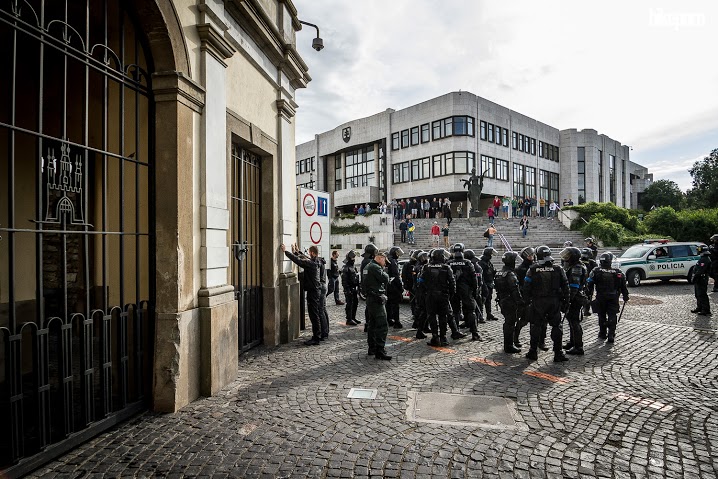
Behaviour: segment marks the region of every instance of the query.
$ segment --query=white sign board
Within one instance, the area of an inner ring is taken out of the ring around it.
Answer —
[[[328,260],[331,253],[330,248],[330,200],[329,193],[318,191],[300,187],[298,196],[299,228],[299,245],[303,251],[314,245],[319,248],[319,256],[323,257]]]

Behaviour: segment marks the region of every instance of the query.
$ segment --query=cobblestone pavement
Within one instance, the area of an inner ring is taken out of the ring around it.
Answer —
[[[277,348],[259,348],[241,356],[237,380],[216,397],[198,400],[174,415],[146,413],[100,436],[35,472],[37,477],[363,477],[480,478],[605,477],[628,478],[658,477],[705,478],[718,476],[718,340],[718,293],[711,294],[715,317],[697,317],[689,312],[695,305],[692,287],[682,280],[667,284],[647,282],[633,289],[613,346],[597,341],[596,315],[585,320],[586,355],[555,365],[550,352],[540,354],[539,361],[531,363],[521,356],[501,353],[501,321],[479,325],[486,342],[452,341],[446,351],[436,350],[415,339],[411,330],[389,331],[394,338],[387,349],[395,358],[388,363],[366,356],[365,336],[360,328],[343,326],[343,307],[329,306],[333,331],[328,341],[317,347],[302,346],[301,339]],[[514,400],[524,430],[500,430],[410,422],[406,418],[408,392],[429,392],[502,396]],[[378,397],[372,401],[345,398],[352,387],[378,388]],[[405,323],[410,323],[408,306],[401,306]]]

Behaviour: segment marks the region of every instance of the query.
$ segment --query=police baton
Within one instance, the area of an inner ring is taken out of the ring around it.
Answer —
[[[620,322],[622,315],[626,305],[627,301],[624,300],[619,316],[617,320],[617,325]]]

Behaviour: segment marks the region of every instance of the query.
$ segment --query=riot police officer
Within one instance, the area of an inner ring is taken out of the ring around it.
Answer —
[[[457,324],[459,323],[459,312],[463,312],[464,318],[472,334],[472,340],[475,341],[481,340],[476,327],[476,318],[475,313],[476,305],[474,299],[476,294],[477,284],[475,270],[473,265],[470,260],[465,259],[463,254],[464,246],[462,243],[456,243],[453,247],[454,256],[447,263],[452,270],[456,284],[456,292],[451,299],[451,304],[454,314],[454,319]]]
[[[700,257],[694,268],[694,289],[698,307],[690,312],[705,316],[711,316],[710,306],[710,302],[708,298],[708,284],[709,274],[711,270],[712,262],[710,256],[710,252],[707,246],[701,245],[698,250]]]
[[[483,302],[484,292],[486,288],[485,284],[483,282],[483,270],[480,265],[479,260],[475,255],[474,251],[470,249],[466,249],[464,252],[464,258],[470,261],[474,268],[475,275],[477,282],[477,288],[475,292],[474,299],[476,304],[475,313],[478,325],[486,322],[484,318],[483,311],[484,307]]]
[[[387,271],[390,281],[387,291],[388,300],[386,305],[388,324],[398,330],[403,327],[400,321],[399,309],[403,293],[403,287],[401,279],[401,273],[399,269],[398,262],[399,257],[403,254],[403,250],[399,246],[394,246],[389,249],[387,265]]]
[[[416,328],[416,313],[414,289],[415,278],[414,275],[414,268],[416,265],[418,255],[422,250],[412,250],[409,255],[409,261],[402,266],[401,273],[401,280],[404,290],[408,292],[410,302],[410,306],[412,314],[412,328]]]
[[[358,307],[358,289],[360,285],[359,276],[355,264],[356,253],[351,249],[346,255],[341,272],[342,287],[345,294],[345,301],[346,323],[349,327],[360,323],[356,320],[356,314]]]
[[[438,248],[432,251],[430,263],[424,267],[418,281],[426,295],[426,307],[428,319],[431,326],[432,338],[428,345],[433,346],[444,346],[448,344],[446,337],[447,321],[452,314],[450,299],[456,292],[456,285],[452,270],[445,262],[448,257],[448,252],[442,248]]]
[[[718,234],[714,234],[709,238],[711,243],[709,247],[711,263],[711,268],[710,275],[714,281],[712,292],[718,292]]]
[[[554,265],[549,246],[541,245],[536,250],[536,256],[538,263],[531,266],[526,275],[522,292],[524,297],[531,298],[531,340],[530,349],[525,357],[531,360],[538,359],[537,349],[539,344],[541,327],[545,322],[551,326],[551,337],[553,344],[554,362],[568,361],[562,350],[562,336],[561,313],[567,311],[569,303],[569,289],[565,271],[558,265]]]
[[[368,243],[365,247],[362,255],[363,259],[360,265],[360,270],[359,270],[361,285],[360,290],[365,299],[367,294],[364,292],[363,285],[364,271],[366,267],[373,259],[378,249],[373,243]],[[368,319],[368,312],[365,307],[365,321],[364,332],[367,332],[368,326],[366,322]]]
[[[615,333],[617,322],[617,314],[619,310],[619,294],[623,295],[624,302],[629,301],[629,296],[625,277],[620,269],[611,267],[614,256],[610,251],[600,254],[599,266],[590,273],[587,281],[588,285],[588,298],[592,299],[595,288],[596,298],[592,305],[594,311],[599,315],[599,339],[607,339],[609,343],[613,343],[615,339]]]
[[[429,262],[429,252],[422,251],[417,254],[417,261],[413,271],[414,279],[415,277],[413,295],[414,301],[416,328],[417,329],[416,336],[417,339],[424,339],[427,337],[425,333],[429,331],[427,323],[426,300],[426,292],[422,284],[418,281],[424,268]]]
[[[588,277],[588,273],[585,266],[581,262],[581,251],[575,247],[567,247],[560,254],[563,262],[569,285],[570,297],[570,304],[565,316],[569,323],[570,333],[569,341],[564,347],[567,354],[574,355],[584,355],[583,342],[583,332],[581,322],[582,318],[581,316],[583,308],[588,302],[585,290]]]
[[[391,360],[392,357],[386,354],[385,346],[388,329],[387,316],[385,307],[388,298],[386,294],[389,281],[389,276],[384,270],[387,254],[377,250],[374,257],[364,270],[362,282],[362,288],[366,296],[367,321],[368,327],[367,333],[368,353],[374,355],[375,359],[386,360]]]
[[[527,271],[534,262],[535,254],[535,249],[529,246],[522,249],[519,255],[523,262],[515,269],[515,274],[519,283],[519,287],[523,288],[524,281]],[[518,312],[518,319],[514,331],[513,345],[519,350],[522,345],[519,338],[523,327],[530,323],[530,308],[528,303],[529,299],[524,297],[524,305],[519,307]],[[540,343],[538,348],[545,350],[544,340],[546,332],[543,330]]]
[[[591,249],[587,247],[581,249],[581,261],[587,269],[587,273],[589,274],[598,266],[597,262],[593,258],[593,253]],[[591,306],[590,301],[583,307],[583,313],[585,317],[591,316]]]
[[[491,307],[492,309],[491,301],[492,302],[494,283],[494,278],[496,271],[491,261],[492,255],[498,252],[492,247],[486,247],[483,251],[483,253],[479,260],[479,263],[483,271],[483,282],[486,287],[485,289],[484,304],[486,311],[486,320],[491,321],[495,321],[499,319],[492,314]]]
[[[586,247],[590,249],[592,253],[592,259],[595,260],[597,259],[597,254],[598,248],[596,244],[596,240],[592,237],[588,237],[584,239],[586,246]]]
[[[513,251],[507,251],[502,255],[503,268],[495,275],[495,287],[499,306],[504,317],[503,331],[504,343],[504,352],[509,354],[521,352],[521,349],[514,346],[514,332],[519,316],[519,308],[523,306],[524,302],[519,287],[519,282],[514,271],[516,259],[519,255]]]

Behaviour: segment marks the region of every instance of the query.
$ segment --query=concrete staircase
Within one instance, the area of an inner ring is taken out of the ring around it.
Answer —
[[[578,231],[572,231],[563,226],[560,221],[543,218],[530,218],[527,237],[523,238],[519,227],[520,219],[516,218],[507,220],[499,219],[495,220],[495,226],[497,230],[493,247],[502,254],[506,249],[498,235],[502,233],[513,251],[518,251],[527,246],[537,247],[543,244],[559,251],[563,248],[563,243],[568,240],[572,241],[574,245],[580,248],[584,247],[584,235]],[[449,240],[451,245],[459,242],[463,243],[467,249],[473,249],[478,256],[486,246],[488,240],[482,236],[489,221],[485,218],[458,218],[453,220],[450,226]],[[419,248],[429,250],[432,246],[430,230],[435,220],[441,228],[447,223],[442,219],[413,219],[416,229],[414,233],[415,245],[402,244],[397,221],[394,238],[394,244],[402,246],[406,253],[411,249]],[[443,236],[441,236],[441,246],[443,246]]]

